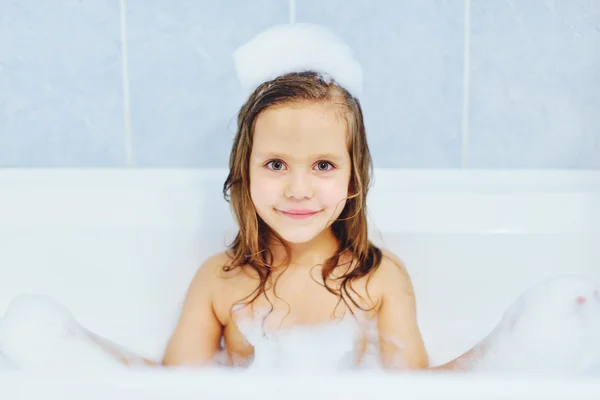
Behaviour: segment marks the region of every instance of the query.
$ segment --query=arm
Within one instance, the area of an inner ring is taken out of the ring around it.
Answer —
[[[424,368],[430,370],[467,370],[485,354],[487,349],[485,340],[458,357],[442,365],[432,367],[428,367],[428,359],[420,331],[417,324],[415,297],[410,278],[401,261],[392,254],[384,252],[384,257],[380,266],[381,271],[379,278],[383,292],[378,321],[381,360],[384,367],[392,369],[396,368]]]
[[[167,346],[162,362],[166,366],[187,364],[188,365],[204,365],[211,364],[215,355],[219,349],[222,332],[222,327],[215,314],[213,309],[212,294],[219,285],[218,277],[216,275],[217,270],[222,264],[222,257],[218,256],[209,259],[199,268],[190,285],[186,295],[179,320],[172,336]]]
[[[400,260],[394,256],[384,252],[383,260],[377,272],[379,276],[377,280],[381,289],[381,301],[378,316],[378,325],[381,361],[383,366],[390,369],[403,368],[417,369],[426,368],[428,364],[428,358],[420,331],[417,322],[415,298],[413,287],[409,276]]]
[[[444,364],[438,366],[427,368],[433,370],[454,370],[458,371],[463,370],[463,371],[471,369],[473,364],[477,362],[485,353],[486,349],[485,345],[477,345],[469,350],[458,357]]]

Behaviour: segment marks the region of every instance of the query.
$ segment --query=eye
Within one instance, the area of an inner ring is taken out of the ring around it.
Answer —
[[[328,171],[334,168],[333,164],[329,163],[331,162],[324,161],[320,161],[316,164],[316,168],[320,171]]]
[[[275,171],[279,171],[283,169],[284,169],[285,165],[284,164],[281,160],[274,160],[269,162],[265,165],[270,169]]]

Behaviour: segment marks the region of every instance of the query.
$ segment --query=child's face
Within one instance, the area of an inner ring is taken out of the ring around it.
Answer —
[[[318,103],[303,102],[267,109],[256,119],[250,163],[250,184],[251,196],[258,214],[267,224],[285,240],[291,243],[303,243],[315,238],[327,228],[338,218],[345,205],[348,194],[351,171],[351,161],[347,145],[348,133],[347,123],[340,111],[340,106],[326,102]]]

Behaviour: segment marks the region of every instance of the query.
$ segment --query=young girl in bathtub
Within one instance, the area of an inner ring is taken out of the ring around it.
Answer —
[[[335,71],[309,71],[290,66],[291,72],[284,72],[257,85],[239,112],[237,130],[230,156],[229,173],[224,185],[224,194],[230,203],[239,227],[237,237],[228,249],[205,260],[190,284],[178,322],[160,363],[132,357],[93,333],[84,331],[107,352],[123,363],[171,366],[206,366],[215,364],[224,341],[227,365],[248,366],[260,363],[267,367],[302,362],[310,357],[311,343],[294,342],[303,329],[313,331],[312,341],[320,330],[337,333],[338,341],[326,352],[321,345],[312,359],[314,367],[339,364],[360,365],[367,362],[370,346],[376,343],[376,363],[387,369],[429,369],[428,358],[417,322],[416,301],[409,274],[397,255],[371,244],[368,235],[366,200],[372,177],[372,164],[360,103],[354,95],[337,81]],[[494,343],[487,340],[454,360],[433,369],[472,369]],[[514,329],[519,320],[510,314],[502,329]]]
[[[353,336],[354,331],[363,332],[339,352],[340,361],[349,351],[355,351],[357,360],[361,359],[366,349],[368,325],[375,321],[381,344],[381,362],[385,367],[424,368],[429,364],[416,319],[414,295],[410,279],[403,265],[396,256],[373,245],[368,238],[366,199],[371,179],[371,159],[359,101],[334,81],[325,81],[320,74],[307,71],[280,76],[257,87],[239,112],[238,127],[230,157],[229,174],[223,187],[239,227],[238,235],[228,250],[208,258],[199,268],[189,287],[176,328],[168,344],[161,364],[168,366],[199,366],[212,364],[224,338],[229,365],[248,365],[262,341],[272,342],[279,333],[298,327],[352,326],[354,321],[359,328],[346,330],[340,335]],[[99,338],[92,336],[119,358],[120,354]],[[123,357],[121,361],[130,362],[137,360]]]

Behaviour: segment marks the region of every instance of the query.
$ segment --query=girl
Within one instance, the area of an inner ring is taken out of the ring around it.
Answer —
[[[230,202],[240,231],[228,251],[211,257],[200,268],[189,289],[179,322],[164,355],[163,365],[210,364],[218,350],[223,335],[230,364],[248,363],[256,345],[241,329],[240,322],[254,320],[259,316],[263,338],[274,332],[302,326],[321,326],[351,319],[363,327],[376,320],[383,366],[390,367],[424,368],[429,364],[416,320],[414,295],[410,280],[401,262],[391,253],[383,252],[369,241],[367,234],[366,198],[371,178],[372,165],[359,101],[333,81],[326,82],[314,72],[287,74],[259,86],[241,109],[238,119],[238,128],[230,158],[230,172],[224,186],[224,194]],[[362,335],[347,350],[358,349],[356,356],[359,361],[366,349],[366,337]]]
[[[229,172],[223,190],[239,226],[237,237],[228,249],[207,259],[198,270],[189,287],[178,322],[160,363],[142,359],[85,329],[77,330],[97,344],[111,357],[126,365],[139,364],[174,366],[204,366],[214,364],[224,342],[226,365],[279,367],[284,362],[294,367],[308,359],[310,368],[364,363],[369,349],[377,342],[378,363],[387,368],[426,368],[428,359],[417,323],[413,288],[405,268],[396,256],[373,245],[367,236],[366,198],[371,180],[372,166],[360,104],[349,92],[335,82],[312,72],[285,74],[258,86],[239,112],[238,127],[230,158]],[[31,307],[21,300],[9,315],[21,315]],[[303,343],[299,331],[311,332],[310,343]],[[335,343],[330,339],[319,347],[314,339],[335,336]],[[55,318],[47,307],[42,307],[44,318]]]
[[[139,358],[87,330],[83,330],[85,336],[100,346],[111,356],[128,365],[141,362],[151,365],[178,366],[202,366],[214,364],[224,342],[227,365],[280,367],[284,362],[293,366],[309,360],[308,368],[367,364],[374,346],[377,364],[388,369],[424,369],[429,364],[416,316],[415,298],[410,278],[400,260],[392,253],[378,248],[369,241],[366,212],[366,200],[371,180],[372,164],[359,101],[335,81],[313,71],[282,74],[259,85],[239,111],[237,132],[230,157],[229,172],[222,191],[232,208],[239,227],[237,236],[227,251],[212,256],[199,268],[188,289],[179,319],[160,364]],[[522,328],[522,310],[529,310],[528,320],[541,316],[547,324],[544,303],[538,309],[523,301],[507,313],[506,318],[488,338],[455,360],[432,369],[470,369],[490,355],[496,360],[499,354],[489,352],[499,348],[499,340]],[[557,319],[560,324],[583,310],[570,303],[564,307],[568,319]],[[313,342],[320,337],[327,337],[326,348]],[[311,332],[310,336],[302,336],[297,332]],[[540,347],[540,355],[550,347]]]
[[[224,340],[227,365],[298,366],[308,359],[308,368],[331,368],[350,362],[355,365],[366,363],[374,343],[377,364],[387,369],[422,369],[430,367],[417,321],[415,298],[410,278],[398,257],[373,245],[367,235],[366,198],[371,180],[372,164],[359,101],[334,81],[314,72],[286,73],[258,86],[240,110],[237,131],[230,157],[229,173],[223,188],[225,198],[229,200],[239,227],[237,236],[227,251],[212,256],[200,267],[189,288],[177,326],[168,344],[162,362],[164,366],[213,364]],[[508,369],[543,367],[548,355],[560,349],[575,362],[566,370],[575,371],[574,365],[589,366],[598,356],[587,344],[576,352],[573,343],[581,339],[581,325],[588,323],[598,310],[598,296],[590,282],[576,278],[570,280],[561,278],[532,289],[509,309],[496,329],[472,349],[446,364],[428,369],[462,370],[504,367]],[[530,333],[555,323],[551,342]],[[306,344],[297,332],[304,330],[311,333]],[[559,332],[574,327],[571,340]],[[314,341],[320,337],[327,338],[321,347]],[[535,338],[523,341],[517,337]]]
[[[415,297],[409,276],[400,260],[392,253],[381,250],[370,242],[367,233],[366,198],[371,180],[372,164],[359,101],[332,80],[324,80],[315,72],[286,74],[259,86],[241,109],[238,119],[238,128],[230,158],[230,171],[224,186],[225,197],[230,201],[240,231],[229,249],[206,260],[199,269],[189,288],[179,321],[161,362],[165,365],[207,365],[213,362],[223,337],[230,365],[248,365],[261,341],[282,340],[281,332],[291,332],[291,328],[310,327],[314,330],[348,321],[357,329],[346,331],[358,335],[336,354],[322,354],[322,347],[316,361],[342,359],[350,350],[359,365],[367,350],[369,325],[375,325],[379,347],[379,361],[383,367],[420,369],[428,366],[428,359],[416,318]],[[441,367],[450,369],[467,364],[478,352],[476,348],[458,359]],[[261,329],[259,334],[252,336],[247,322]]]
[[[428,358],[417,322],[414,293],[410,278],[400,260],[390,252],[381,250],[369,241],[366,212],[366,199],[371,179],[372,165],[359,101],[333,80],[324,80],[317,72],[288,73],[260,85],[241,108],[238,119],[238,128],[230,158],[230,171],[222,190],[230,203],[239,227],[237,236],[228,250],[208,258],[198,270],[189,287],[178,322],[160,363],[143,359],[84,329],[78,330],[104,350],[106,355],[126,365],[205,366],[216,363],[224,341],[226,365],[280,367],[285,363],[293,367],[326,368],[367,363],[374,343],[377,364],[388,369],[422,369],[428,367]],[[485,341],[457,359],[434,369],[469,369],[484,355],[491,342]],[[23,314],[29,306],[20,301],[12,314]],[[311,333],[308,344],[296,333],[303,330]],[[44,318],[53,318],[51,309],[41,308]],[[314,340],[321,337],[328,338],[320,347]]]

